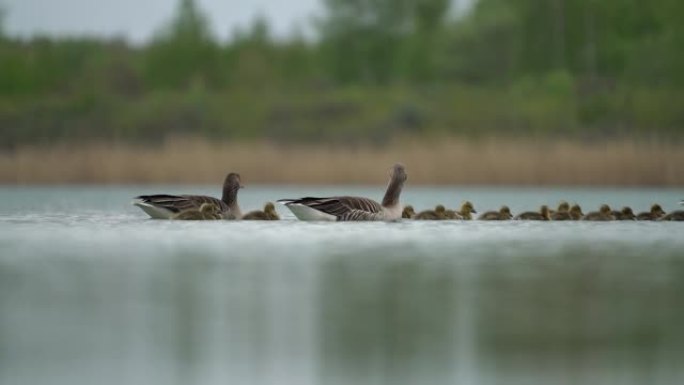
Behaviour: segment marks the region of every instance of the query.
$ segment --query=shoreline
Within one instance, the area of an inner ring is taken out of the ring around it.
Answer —
[[[125,143],[100,142],[21,146],[11,151],[0,151],[0,185],[140,184],[218,184],[231,171],[239,172],[247,184],[297,184],[326,185],[345,184],[368,185],[385,184],[390,166],[398,161],[406,165],[410,183],[414,185],[552,186],[603,187],[675,187],[684,185],[684,144],[624,139],[589,142],[562,140],[507,139],[497,138],[474,140],[457,138],[401,140],[382,146],[365,145],[293,144],[283,145],[261,141],[212,141],[202,138],[170,138],[154,146]]]

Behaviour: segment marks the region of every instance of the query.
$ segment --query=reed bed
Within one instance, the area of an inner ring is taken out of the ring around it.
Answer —
[[[126,183],[219,183],[228,171],[236,171],[242,174],[244,183],[305,184],[380,184],[385,182],[391,165],[398,161],[406,164],[410,184],[553,185],[684,186],[684,149],[682,144],[654,141],[618,140],[598,142],[485,139],[481,140],[446,139],[434,140],[400,140],[384,146],[307,144],[283,145],[267,142],[213,141],[201,138],[171,138],[155,146],[102,142],[23,146],[10,151],[0,152],[0,184],[58,184],[81,183],[105,184]]]

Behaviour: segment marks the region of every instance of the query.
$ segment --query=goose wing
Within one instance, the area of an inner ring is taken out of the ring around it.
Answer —
[[[159,194],[155,195],[144,195],[136,197],[139,203],[155,206],[169,211],[174,213],[178,213],[184,210],[193,209],[198,209],[204,203],[209,203],[218,206],[222,211],[226,211],[228,208],[226,204],[219,199],[207,196],[195,195],[176,195]]]
[[[336,197],[328,197],[324,198],[312,197],[308,197],[297,199],[284,199],[278,201],[287,205],[303,205],[313,209],[339,218],[344,216],[352,211],[371,213],[378,213],[382,211],[382,206],[377,202],[371,199],[359,197],[342,196]]]

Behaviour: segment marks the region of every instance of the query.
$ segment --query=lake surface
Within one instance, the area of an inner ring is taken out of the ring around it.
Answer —
[[[283,206],[277,208],[285,220],[277,222],[188,222],[151,220],[130,202],[134,195],[157,192],[219,194],[212,186],[127,186],[123,187],[0,187],[0,384],[580,384],[679,384],[684,383],[684,223],[634,222],[586,223],[485,222],[299,223]],[[419,188],[408,185],[402,199],[420,210],[441,203],[453,208],[470,199],[480,213],[507,203],[515,213],[564,200],[581,204],[585,212],[595,210],[602,203],[644,211],[656,201],[668,211],[676,209],[684,191],[663,189]],[[381,198],[384,187],[249,186],[240,192],[240,205],[248,211],[280,198],[343,193]]]

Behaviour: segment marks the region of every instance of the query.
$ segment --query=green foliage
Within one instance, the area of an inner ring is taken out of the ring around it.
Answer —
[[[176,133],[232,138],[269,138],[281,141],[383,141],[395,135],[472,135],[604,136],[643,135],[680,138],[684,130],[684,22],[684,2],[677,0],[478,0],[467,14],[450,17],[449,0],[322,0],[325,12],[316,23],[319,38],[313,42],[296,33],[288,39],[273,38],[267,20],[258,16],[246,30],[236,30],[230,42],[220,43],[211,33],[206,17],[193,0],[179,0],[176,14],[145,47],[133,47],[122,41],[37,38],[25,42],[4,36],[0,12],[0,142],[5,145],[65,138],[106,138],[151,141]]]

